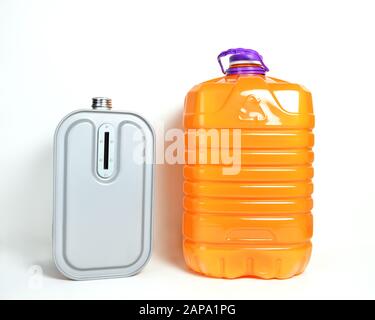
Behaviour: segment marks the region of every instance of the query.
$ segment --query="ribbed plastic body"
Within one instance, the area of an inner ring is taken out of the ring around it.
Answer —
[[[211,80],[196,86],[188,94],[185,101],[184,126],[187,133],[194,129],[229,129],[230,133],[235,129],[241,129],[241,162],[239,170],[236,174],[228,175],[222,169],[229,166],[220,159],[219,163],[210,163],[213,140],[208,139],[208,160],[206,164],[198,163],[189,163],[188,154],[195,150],[189,149],[188,137],[185,143],[188,163],[184,166],[184,204],[183,243],[185,260],[190,268],[207,276],[225,278],[252,277],[285,279],[303,272],[311,255],[311,240],[313,228],[312,207],[313,148],[314,138],[312,131],[314,124],[311,94],[302,86],[261,75],[233,75]]]

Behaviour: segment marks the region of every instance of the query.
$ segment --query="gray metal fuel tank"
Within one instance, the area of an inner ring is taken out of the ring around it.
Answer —
[[[110,98],[93,98],[93,110],[80,110],[70,114],[62,120],[56,130],[54,145],[54,208],[53,231],[53,253],[56,266],[66,277],[77,280],[83,280],[131,276],[139,272],[149,260],[152,246],[153,186],[154,175],[155,139],[151,126],[140,116],[132,113],[112,111]]]

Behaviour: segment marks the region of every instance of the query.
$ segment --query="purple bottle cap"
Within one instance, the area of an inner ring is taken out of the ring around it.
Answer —
[[[219,64],[223,73],[226,74],[264,74],[269,71],[268,67],[264,64],[262,56],[256,51],[251,49],[239,48],[233,48],[225,51],[219,54],[218,59]],[[225,71],[221,59],[227,55],[231,55],[229,59],[230,67]],[[245,66],[240,66],[236,67],[236,65],[241,65],[245,63]],[[252,64],[247,66],[246,64]]]

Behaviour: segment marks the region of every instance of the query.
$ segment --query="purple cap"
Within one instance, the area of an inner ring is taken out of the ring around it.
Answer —
[[[251,59],[253,58],[249,55],[245,54],[233,54],[235,55],[231,55],[229,59],[230,63],[241,61],[256,61],[256,59]]]
[[[267,66],[263,63],[263,59],[261,55],[256,51],[251,49],[237,48],[233,48],[235,49],[230,49],[223,52],[218,56],[218,61],[222,71],[225,74],[264,74],[269,70]],[[230,67],[225,71],[222,64],[221,59],[227,55],[231,55],[229,59]],[[240,63],[247,64],[254,64],[247,66],[236,66],[236,64],[242,64]]]

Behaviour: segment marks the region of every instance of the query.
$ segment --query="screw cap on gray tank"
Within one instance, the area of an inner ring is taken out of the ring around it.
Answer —
[[[106,97],[96,97],[92,98],[92,108],[95,109],[105,109],[109,110],[112,109],[112,101],[110,98]]]

